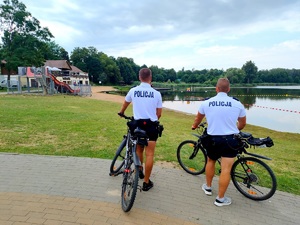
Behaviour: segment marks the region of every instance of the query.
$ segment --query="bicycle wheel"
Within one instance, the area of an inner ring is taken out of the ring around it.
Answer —
[[[119,170],[121,170],[124,164],[124,160],[126,152],[126,144],[127,138],[125,137],[122,141],[116,152],[116,153],[111,163],[110,167],[110,171],[109,175],[112,176],[116,176],[121,173],[123,173]]]
[[[268,199],[273,196],[275,192],[277,187],[277,183],[276,178],[273,172],[269,166],[265,163],[257,158],[249,157],[244,157],[246,158],[241,158],[234,162],[231,172],[231,177],[234,185],[241,194],[248,198],[253,200],[260,201]]]
[[[130,158],[128,164],[125,169],[123,175],[122,191],[121,196],[121,200],[122,208],[124,212],[129,212],[132,207],[136,196],[139,178],[139,166],[136,166],[133,162],[132,158]]]
[[[205,166],[207,161],[206,152],[202,151],[197,145],[197,142],[192,140],[188,140],[184,141],[178,146],[177,151],[177,159],[181,167],[188,173],[194,175],[198,175],[204,172],[205,170]]]

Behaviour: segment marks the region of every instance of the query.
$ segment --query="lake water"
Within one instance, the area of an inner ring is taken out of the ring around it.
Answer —
[[[300,133],[300,86],[278,86],[274,87],[264,86],[259,86],[252,88],[231,88],[229,95],[238,98],[244,105],[247,111],[247,124],[250,124],[267,128],[278,131],[296,133]],[[199,107],[204,98],[216,96],[215,88],[193,88],[188,91],[184,90],[175,92],[172,91],[162,92],[163,100],[163,107],[187,113],[196,115]]]

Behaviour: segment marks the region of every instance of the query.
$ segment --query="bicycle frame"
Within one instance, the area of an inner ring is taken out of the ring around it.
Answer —
[[[126,168],[127,163],[126,160],[128,160],[132,153],[132,155],[133,161],[136,166],[142,166],[139,157],[136,152],[137,144],[139,140],[139,136],[132,136],[131,132],[129,127],[128,127],[127,131],[127,135],[123,137],[126,138],[126,147],[125,164],[124,164]],[[117,114],[120,116],[128,120],[133,120],[133,117],[129,117],[121,114]],[[135,135],[136,131],[136,129],[134,132]]]
[[[139,143],[139,135],[138,137],[139,131],[135,130],[133,134],[131,132],[130,126],[127,122],[128,127],[127,131],[127,135],[125,135],[123,140],[120,145],[125,144],[125,154],[124,161],[123,169],[124,167],[123,174],[122,190],[121,195],[121,205],[124,212],[130,211],[133,206],[136,196],[137,190],[140,189],[138,184],[139,178],[139,169],[141,165],[140,159],[136,153],[137,144]],[[123,115],[118,114],[128,120],[132,120],[134,118]]]
[[[132,154],[133,161],[136,166],[141,166],[141,163],[139,158],[137,154],[136,153],[137,139],[133,139],[132,135],[131,135],[130,131],[128,131],[126,145],[126,149],[125,164],[125,168],[127,163],[126,160],[128,160],[131,154]]]
[[[253,153],[251,153],[247,152],[245,148],[244,148],[242,152],[248,155],[249,155],[259,158],[267,160],[273,160],[271,158],[264,156]]]

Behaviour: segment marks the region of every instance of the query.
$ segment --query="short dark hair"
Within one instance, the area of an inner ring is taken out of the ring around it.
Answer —
[[[230,89],[230,85],[229,81],[226,77],[224,78],[219,78],[217,84],[217,88],[218,86],[219,91],[223,92],[228,93]]]
[[[150,78],[151,80],[152,72],[149,68],[142,68],[139,72],[139,76],[142,81],[148,81]]]

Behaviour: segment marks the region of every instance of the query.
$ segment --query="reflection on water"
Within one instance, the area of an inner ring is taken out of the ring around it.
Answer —
[[[244,105],[247,110],[247,123],[250,124],[268,128],[274,130],[286,132],[300,133],[300,86],[290,86],[286,87],[282,86],[278,87],[264,87],[249,88],[231,88],[229,95],[238,98]],[[162,92],[163,100],[163,107],[196,115],[198,109],[203,99],[216,95],[215,88],[193,88],[190,92],[185,91],[173,92]]]

